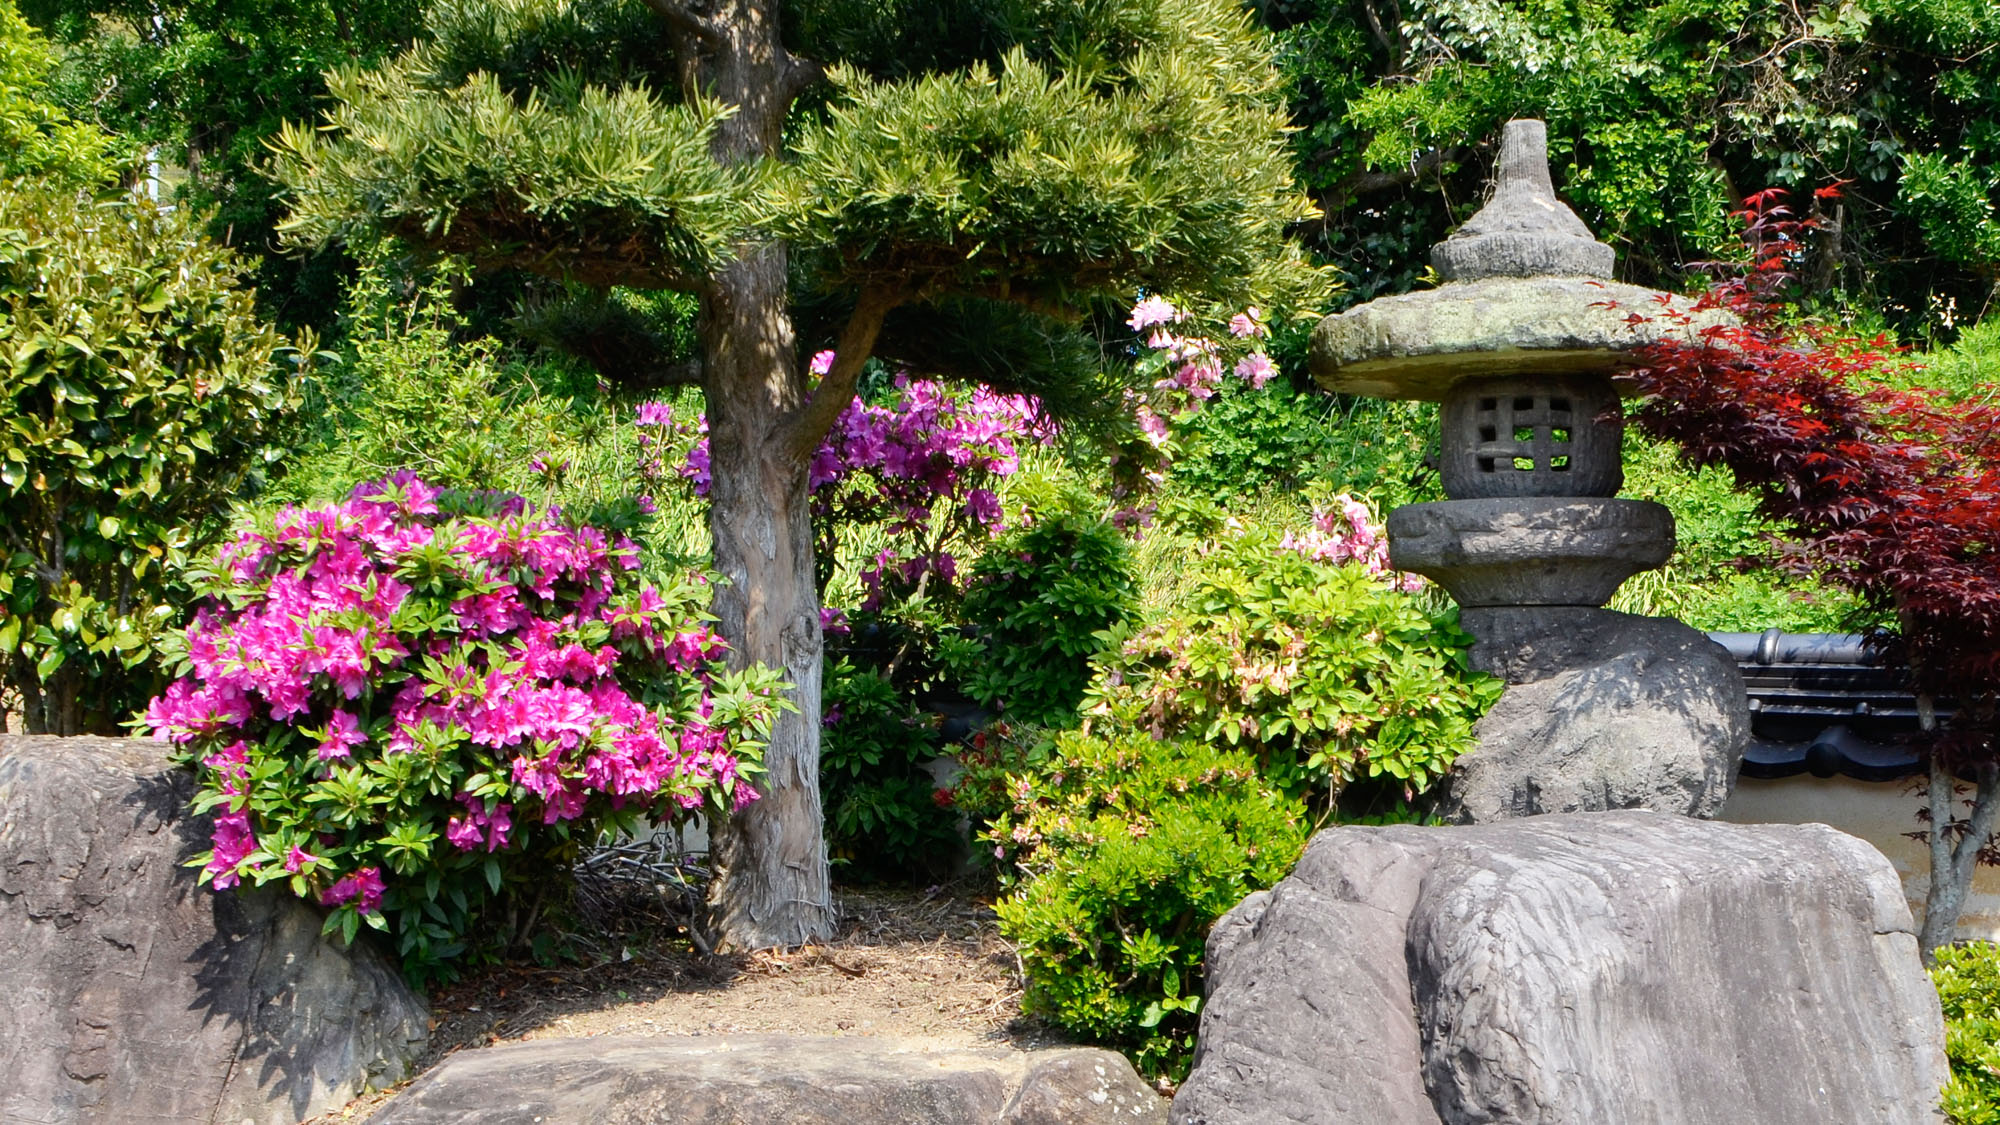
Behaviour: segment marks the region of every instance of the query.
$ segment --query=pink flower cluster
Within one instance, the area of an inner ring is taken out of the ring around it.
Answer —
[[[1251,306],[1231,316],[1227,326],[1234,345],[1196,334],[1183,334],[1174,327],[1190,320],[1189,314],[1158,295],[1147,296],[1134,305],[1127,323],[1135,332],[1145,333],[1145,346],[1151,352],[1138,360],[1139,371],[1154,377],[1147,391],[1126,390],[1126,400],[1140,437],[1112,460],[1120,498],[1145,495],[1163,485],[1173,421],[1199,409],[1221,387],[1227,351],[1249,347],[1233,365],[1233,373],[1256,389],[1264,388],[1278,371],[1257,342],[1270,336],[1259,309]],[[1119,527],[1138,528],[1150,522],[1152,506],[1131,501],[1111,518]]]
[[[815,521],[884,522],[893,536],[923,542],[884,551],[861,576],[872,606],[882,598],[884,583],[914,585],[925,573],[949,583],[956,575],[956,559],[938,545],[958,532],[987,536],[1001,529],[1005,518],[994,484],[1017,471],[1023,441],[1052,441],[1054,434],[1035,399],[978,388],[969,395],[954,394],[939,382],[897,376],[893,395],[882,406],[855,399],[839,416],[810,461],[809,477]],[[656,402],[640,406],[638,420],[646,450],[666,449],[674,443],[674,432],[694,436],[680,472],[705,496],[710,486],[710,463],[705,418],[677,432],[670,405]],[[813,357],[809,368],[818,376],[830,369],[834,353],[822,351]]]
[[[1369,574],[1379,576],[1398,590],[1414,592],[1422,588],[1424,581],[1419,575],[1393,571],[1390,566],[1386,534],[1364,502],[1344,493],[1335,497],[1332,508],[1316,510],[1310,527],[1302,533],[1287,532],[1280,541],[1279,548],[1296,551],[1316,561],[1337,564],[1352,562],[1361,564]]]
[[[441,493],[407,474],[357,488],[348,501],[318,509],[286,508],[265,526],[243,531],[219,554],[210,597],[184,636],[187,672],[151,703],[144,720],[155,736],[199,754],[205,790],[221,798],[206,873],[219,889],[282,859],[285,872],[320,883],[319,865],[348,871],[321,891],[321,901],[375,911],[385,886],[371,841],[314,819],[310,800],[290,823],[253,823],[249,798],[259,762],[282,756],[287,782],[331,786],[372,760],[420,752],[434,764],[442,751],[458,760],[447,791],[408,794],[412,802],[436,801],[446,840],[461,852],[503,850],[516,837],[515,810],[526,805],[544,825],[578,818],[593,798],[694,807],[711,791],[729,792],[738,805],[756,796],[740,779],[735,730],[712,724],[711,675],[725,647],[685,597],[674,605],[634,579],[637,545],[504,497],[447,498],[491,514],[441,512]],[[640,703],[620,674],[640,683],[682,685],[680,706]],[[258,829],[284,829],[273,850],[259,850]]]
[[[1222,379],[1223,363],[1222,350],[1214,340],[1201,336],[1176,334],[1169,326],[1187,320],[1187,315],[1158,296],[1149,296],[1136,305],[1128,322],[1137,332],[1152,328],[1145,345],[1165,358],[1166,373],[1154,383],[1155,392],[1164,392],[1172,406],[1165,412],[1178,414],[1213,396]],[[1234,366],[1233,373],[1260,390],[1278,373],[1266,353],[1257,347],[1243,355]],[[1255,341],[1269,336],[1259,308],[1250,307],[1233,315],[1228,325],[1230,335],[1241,341]],[[1161,404],[1153,401],[1140,408],[1158,417]],[[1141,427],[1151,433],[1160,427],[1149,427],[1142,416]]]

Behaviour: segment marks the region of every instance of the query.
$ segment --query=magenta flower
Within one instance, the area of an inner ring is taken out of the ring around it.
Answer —
[[[257,848],[257,840],[250,826],[247,810],[223,811],[216,816],[211,835],[213,854],[211,859],[204,867],[204,873],[211,876],[213,886],[218,890],[236,886],[239,882],[238,866]]]
[[[317,754],[321,761],[350,758],[351,748],[365,744],[368,738],[360,731],[359,720],[349,712],[336,710],[331,715],[324,735],[319,741]]]
[[[357,899],[356,908],[362,914],[375,913],[379,908],[385,889],[378,867],[366,866],[338,880],[320,895],[321,904],[336,907]]]
[[[309,864],[320,862],[321,857],[310,854],[298,845],[293,845],[289,850],[284,863],[284,869],[290,874],[298,874]]]

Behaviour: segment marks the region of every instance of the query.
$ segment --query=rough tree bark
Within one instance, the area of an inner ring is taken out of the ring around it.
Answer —
[[[717,949],[794,947],[831,937],[833,922],[818,784],[822,642],[808,497],[809,458],[849,398],[892,297],[865,293],[838,343],[839,360],[815,388],[806,381],[789,312],[787,247],[780,241],[749,242],[704,286],[699,324],[711,460],[710,519],[716,567],[726,581],[714,600],[721,633],[732,645],[732,660],[783,669],[794,707],[773,724],[758,799],[717,827],[708,924]],[[680,7],[671,0],[649,0],[680,39],[683,73],[707,93],[737,109],[718,129],[711,153],[726,165],[777,156],[787,107],[819,68],[790,56],[779,40],[779,6],[769,0],[723,0],[703,9]]]

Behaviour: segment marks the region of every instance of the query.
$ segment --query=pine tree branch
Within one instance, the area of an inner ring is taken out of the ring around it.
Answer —
[[[873,284],[863,289],[838,339],[833,364],[803,404],[779,431],[783,454],[792,461],[807,459],[852,399],[861,370],[873,351],[873,346],[887,314],[905,300],[901,288]]]

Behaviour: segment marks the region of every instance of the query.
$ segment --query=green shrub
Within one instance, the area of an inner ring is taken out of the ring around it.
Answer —
[[[1759,514],[1756,496],[1737,488],[1732,474],[1724,467],[1688,470],[1672,445],[1649,440],[1628,429],[1624,451],[1626,479],[1621,496],[1658,501],[1674,510],[1678,545],[1666,567],[1636,575],[1621,587],[1609,608],[1646,615],[1673,616],[1700,629],[1757,632],[1774,627],[1793,632],[1841,632],[1863,627],[1859,603],[1841,587],[1791,575],[1773,565],[1780,552],[1776,525]]]
[[[1086,713],[1115,727],[1243,747],[1277,787],[1328,806],[1346,784],[1359,778],[1392,778],[1413,796],[1442,776],[1456,756],[1473,746],[1472,724],[1499,695],[1500,682],[1471,670],[1465,652],[1467,639],[1450,615],[1433,615],[1419,596],[1398,591],[1360,562],[1319,561],[1309,554],[1310,542],[1255,528],[1215,541],[1191,592],[1178,607],[1101,658]]]
[[[506,490],[572,511],[591,523],[631,522],[630,497],[643,492],[658,510],[637,533],[650,570],[662,574],[706,565],[709,551],[706,508],[672,472],[650,462],[635,417],[638,404],[606,394],[582,364],[528,354],[475,332],[451,304],[449,272],[417,268],[379,248],[369,250],[343,313],[345,340],[309,393],[296,455],[273,497],[296,503],[322,503],[343,498],[357,483],[409,470],[444,488]]]
[[[7,402],[0,439],[0,523],[7,552],[0,564],[0,668],[29,731],[111,733],[161,685],[155,643],[178,619],[180,567],[225,530],[229,503],[254,491],[270,460],[280,417],[297,403],[296,378],[277,361],[290,342],[258,320],[236,256],[204,238],[199,217],[130,197],[101,201],[18,182],[0,185],[0,344]]]
[[[823,695],[825,728],[821,742],[820,773],[828,849],[845,876],[867,878],[906,876],[917,872],[932,878],[942,876],[960,849],[956,811],[939,798],[939,788],[924,766],[938,757],[936,716],[920,711],[885,673],[836,656],[826,665]]]
[[[1204,941],[1214,921],[1249,893],[1275,884],[1295,863],[1306,837],[1306,809],[1264,782],[1251,755],[1186,741],[1160,741],[1135,732],[1101,736],[1065,730],[1007,771],[974,761],[972,785],[1008,801],[983,838],[1013,864],[1005,877],[1013,889],[996,907],[1002,932],[1017,944],[1027,980],[1023,1008],[1091,1041],[1122,1048],[1147,1075],[1184,1078],[1191,1059],[1202,993]]]
[[[1939,948],[1931,973],[1946,1018],[1946,1049],[1952,1075],[1943,1093],[1943,1106],[1953,1125],[2000,1125],[2000,948],[1983,941]]]
[[[1002,709],[1009,719],[1029,723],[1058,723],[1072,719],[1091,677],[1090,660],[1106,644],[1102,634],[1125,621],[1137,599],[1127,543],[1111,525],[1069,514],[1043,520],[1001,536],[978,558],[961,605],[962,620],[976,632],[976,642],[955,654],[969,696]]]

